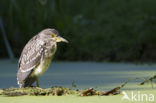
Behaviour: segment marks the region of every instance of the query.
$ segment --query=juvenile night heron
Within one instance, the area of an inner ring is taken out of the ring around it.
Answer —
[[[20,88],[23,87],[27,87],[32,86],[32,85],[36,80],[36,85],[39,86],[38,78],[41,74],[47,70],[56,51],[57,47],[57,42],[64,42],[68,43],[69,42],[65,39],[59,36],[59,35],[58,31],[54,29],[50,29],[48,28],[43,30],[32,38],[26,45],[23,50],[20,57],[18,65],[17,80],[17,82]]]

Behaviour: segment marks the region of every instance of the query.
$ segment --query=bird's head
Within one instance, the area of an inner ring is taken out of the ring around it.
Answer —
[[[68,41],[59,35],[58,31],[57,30],[48,28],[49,29],[46,29],[42,30],[39,34],[44,37],[47,38],[51,39],[55,42],[64,42],[68,43]]]

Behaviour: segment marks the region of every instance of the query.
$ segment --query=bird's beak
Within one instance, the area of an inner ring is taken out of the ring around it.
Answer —
[[[61,36],[57,36],[56,38],[56,42],[64,42],[68,43],[68,41],[62,37]]]

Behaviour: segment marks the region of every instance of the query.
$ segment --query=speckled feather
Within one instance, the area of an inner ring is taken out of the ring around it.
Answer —
[[[42,46],[46,45],[38,39],[40,38],[39,35],[34,36],[28,43],[27,43],[22,52],[20,59],[19,58],[18,69],[17,78],[18,84],[24,84],[25,81],[32,72],[33,69],[38,65],[39,65],[42,54],[44,50],[44,47]]]
[[[39,75],[43,72],[47,70],[50,64],[52,58],[55,53],[56,49],[56,43],[51,40],[50,38],[40,37],[42,35],[39,35],[40,33],[39,34],[35,36],[27,43],[22,52],[21,56],[19,60],[18,66],[17,81],[19,85],[31,86],[31,84],[35,81],[34,77]],[[46,62],[43,62],[44,61]]]
[[[32,70],[39,62],[41,58],[42,54],[44,50],[44,47],[45,43],[41,40],[40,39],[39,35],[34,36],[28,43],[27,43],[22,52],[21,56],[19,60],[18,69],[22,69],[20,70],[24,72]]]

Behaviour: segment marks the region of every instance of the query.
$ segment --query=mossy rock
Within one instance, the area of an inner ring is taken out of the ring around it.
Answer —
[[[11,87],[11,88],[0,90],[0,94],[2,95],[11,96],[18,96],[27,95],[38,96],[42,96],[57,95],[55,96],[69,95],[78,94],[78,92],[74,90],[68,89],[70,88],[57,87],[53,87],[44,89],[37,87],[33,87],[19,88],[15,88]]]
[[[20,96],[24,95],[35,96],[57,96],[70,95],[85,96],[102,95],[100,96],[109,95],[115,95],[120,93],[119,91],[120,87],[117,87],[111,90],[106,92],[102,91],[99,91],[95,90],[92,88],[79,91],[80,90],[73,90],[69,88],[64,88],[60,86],[56,86],[54,87],[43,89],[38,87],[34,87],[18,88],[13,88],[13,87],[6,89],[0,90],[0,94],[2,95],[9,96]]]

